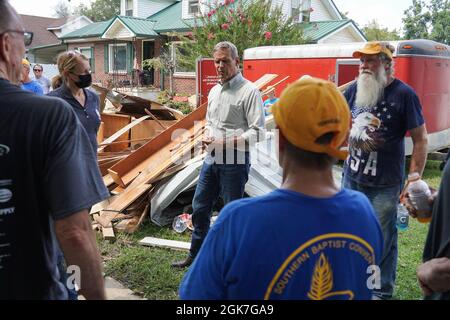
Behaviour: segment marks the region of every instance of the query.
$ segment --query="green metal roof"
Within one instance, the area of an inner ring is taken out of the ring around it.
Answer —
[[[99,37],[105,32],[107,28],[112,22],[114,18],[111,19],[106,21],[90,24],[72,32],[65,35],[60,38],[62,39],[82,38],[95,37]]]
[[[138,36],[152,37],[158,36],[158,35],[153,29],[155,22],[150,20],[145,19],[126,16],[117,16],[116,18],[123,22],[130,30]],[[113,20],[113,22],[111,24],[115,22]]]
[[[344,19],[346,20],[326,21],[315,21],[307,23],[302,23],[301,25],[303,29],[304,36],[313,42],[316,42],[323,38],[348,24],[352,24],[359,30],[353,22],[352,20]]]
[[[155,23],[153,30],[159,33],[175,31],[182,32],[192,30],[186,24],[193,26],[196,19],[181,19],[182,15],[182,2],[180,1],[173,4],[151,16],[150,15],[147,19]]]

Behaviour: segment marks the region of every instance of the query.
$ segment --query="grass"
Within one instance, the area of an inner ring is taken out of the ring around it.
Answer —
[[[171,300],[178,298],[178,286],[186,270],[175,270],[169,266],[173,260],[184,259],[188,253],[179,251],[139,246],[138,241],[147,236],[182,241],[190,241],[190,232],[178,234],[169,227],[161,228],[147,221],[136,233],[130,235],[118,234],[116,241],[112,243],[98,239],[98,243],[105,263],[105,271],[107,275],[112,277],[142,296],[147,299]],[[416,268],[421,262],[422,253],[429,224],[422,224],[411,218],[408,230],[399,232],[398,244],[399,252],[397,275],[397,286],[395,292],[394,299],[403,300],[415,300],[423,298],[416,279]],[[428,161],[424,174],[425,181],[434,188],[439,188],[441,173],[439,169],[440,161]]]

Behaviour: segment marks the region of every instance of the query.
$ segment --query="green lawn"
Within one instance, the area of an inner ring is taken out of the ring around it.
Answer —
[[[99,238],[98,243],[105,262],[105,270],[107,275],[112,277],[147,299],[177,299],[177,290],[185,271],[175,270],[170,267],[171,261],[185,258],[187,253],[185,252],[139,246],[137,242],[146,236],[185,241],[190,241],[190,234],[187,232],[181,235],[168,228],[160,228],[148,222],[141,227],[139,231],[132,235],[119,234],[115,242],[110,243]],[[407,300],[421,299],[421,294],[415,275],[416,269],[421,261],[422,252],[428,228],[428,224],[422,224],[413,219],[410,219],[409,229],[399,233],[399,254],[397,274],[397,286],[394,299]],[[440,178],[439,161],[428,161],[424,176],[428,184],[436,188],[439,186]]]

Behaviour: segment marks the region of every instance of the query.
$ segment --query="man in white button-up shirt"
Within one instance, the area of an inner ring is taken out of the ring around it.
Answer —
[[[245,79],[239,71],[239,58],[236,46],[229,42],[220,42],[214,47],[213,56],[217,73],[220,78],[220,83],[213,87],[208,96],[208,108],[206,118],[207,122],[203,142],[208,148],[208,154],[203,165],[192,204],[193,208],[192,220],[194,228],[189,256],[184,261],[172,263],[173,267],[183,268],[188,266],[192,263],[208,233],[213,206],[220,195],[223,200],[224,204],[243,197],[245,185],[247,181],[250,168],[249,146],[265,137],[263,103],[259,89],[251,82]]]

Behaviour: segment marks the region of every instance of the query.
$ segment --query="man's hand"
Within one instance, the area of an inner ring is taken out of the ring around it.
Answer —
[[[434,292],[445,292],[450,290],[450,259],[445,257],[433,259],[424,263],[418,267],[417,272],[417,276],[420,285],[425,295],[429,295]]]
[[[404,204],[407,209],[410,216],[414,218],[417,218],[417,211],[412,204],[408,192],[407,193],[406,191],[405,196]],[[438,191],[435,189],[431,187],[429,187],[431,194],[429,198],[428,197],[428,201],[431,207],[432,207],[436,198],[438,194]]]

